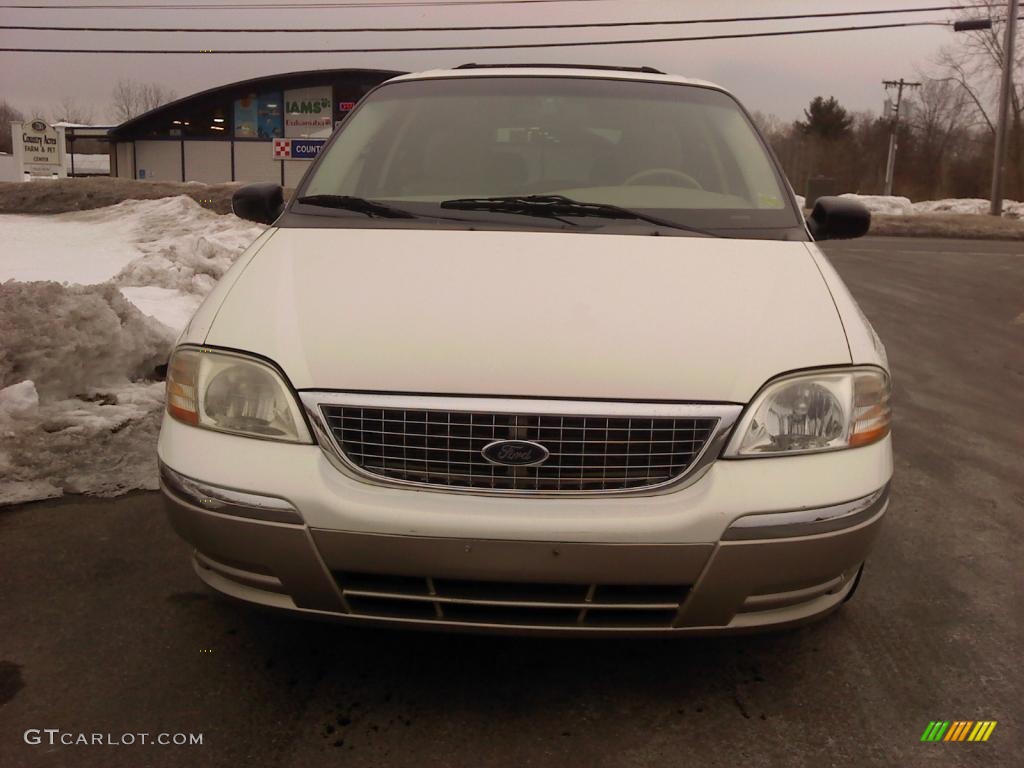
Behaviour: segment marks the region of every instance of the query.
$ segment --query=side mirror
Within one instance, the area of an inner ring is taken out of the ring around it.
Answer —
[[[807,221],[810,232],[816,241],[832,239],[849,239],[859,237],[867,233],[870,227],[871,215],[866,206],[857,200],[834,196],[819,197]]]
[[[244,219],[265,224],[272,224],[280,215],[284,207],[283,189],[280,185],[267,182],[246,185],[235,191],[232,197],[232,212],[237,216]]]

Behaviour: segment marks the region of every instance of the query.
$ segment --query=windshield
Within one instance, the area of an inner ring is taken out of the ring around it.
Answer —
[[[695,86],[590,78],[492,76],[417,80],[387,84],[370,95],[348,119],[301,190],[299,196],[334,195],[381,201],[422,214],[445,212],[440,203],[457,199],[558,194],[574,201],[617,206],[693,227],[735,230],[795,227],[799,223],[775,166],[742,110],[731,97],[717,90]]]

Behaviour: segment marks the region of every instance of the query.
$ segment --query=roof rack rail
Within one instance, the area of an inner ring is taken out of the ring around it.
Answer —
[[[622,66],[562,63],[509,63],[483,64],[472,62],[457,66],[455,69],[512,68],[552,68],[585,69],[637,72],[651,74],[665,74],[664,72],[649,66]]]

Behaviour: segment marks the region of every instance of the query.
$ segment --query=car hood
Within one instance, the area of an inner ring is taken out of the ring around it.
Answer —
[[[847,339],[829,290],[804,243],[710,238],[499,231],[287,228],[276,231],[242,271],[216,313],[204,343],[258,353],[280,364],[295,388],[565,398],[747,402],[768,378],[797,368],[850,363]]]

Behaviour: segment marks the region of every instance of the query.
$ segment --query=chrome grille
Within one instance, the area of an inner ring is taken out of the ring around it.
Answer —
[[[602,492],[634,490],[663,485],[683,475],[701,454],[719,422],[719,417],[642,416],[592,415],[498,412],[377,407],[362,403],[318,403],[327,429],[348,461],[365,473],[390,480],[466,491],[483,490],[529,493]],[[480,451],[491,442],[505,439],[538,442],[551,453],[540,466],[497,466],[487,461]]]
[[[690,589],[689,585],[617,585],[505,582],[343,572],[335,572],[335,578],[342,591],[347,608],[353,614],[370,618],[411,619],[429,622],[579,628],[664,628],[672,626]]]

